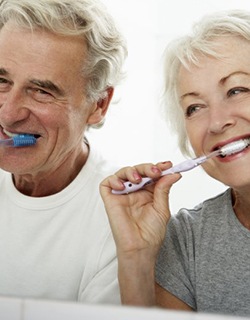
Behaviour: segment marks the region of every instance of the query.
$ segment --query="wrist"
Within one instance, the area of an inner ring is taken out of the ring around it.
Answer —
[[[153,255],[146,252],[139,251],[137,252],[125,254],[118,256],[118,276],[121,294],[121,299],[123,304],[131,305],[144,306],[151,306],[155,305],[155,259]]]

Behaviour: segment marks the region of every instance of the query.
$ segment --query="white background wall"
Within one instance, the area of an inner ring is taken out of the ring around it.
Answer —
[[[250,10],[250,0],[211,0],[207,1],[193,0],[103,0],[108,9],[112,13],[126,38],[128,43],[129,56],[126,63],[127,77],[124,82],[116,91],[115,99],[118,103],[112,104],[104,127],[98,130],[92,130],[87,137],[101,150],[105,157],[114,163],[123,166],[131,165],[143,162],[155,162],[169,160],[176,164],[184,159],[177,147],[176,138],[169,131],[160,113],[160,97],[162,86],[162,53],[169,40],[182,35],[189,31],[193,23],[204,15],[218,10],[237,9],[243,9]],[[222,191],[225,187],[205,174],[200,167],[192,171],[184,173],[182,179],[172,188],[170,204],[174,214],[180,207],[192,207],[201,201]]]

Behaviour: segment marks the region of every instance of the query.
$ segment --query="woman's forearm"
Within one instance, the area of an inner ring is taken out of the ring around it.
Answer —
[[[139,253],[131,255],[128,259],[128,257],[118,257],[118,276],[120,288],[122,304],[138,306],[155,306],[155,291],[154,268],[154,259],[150,258],[139,252]]]

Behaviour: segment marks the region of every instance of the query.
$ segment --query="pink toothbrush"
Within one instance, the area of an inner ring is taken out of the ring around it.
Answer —
[[[217,156],[225,156],[239,152],[248,147],[250,143],[250,139],[243,139],[241,140],[232,142],[209,154],[210,155],[206,155],[193,159],[189,159],[166,170],[162,171],[161,177],[162,176],[177,173],[188,171],[198,166],[206,161],[211,158]],[[143,177],[140,183],[136,184],[132,183],[128,181],[124,183],[124,189],[120,191],[116,190],[112,190],[112,194],[127,194],[141,189],[150,184],[154,183],[155,181],[148,177]]]

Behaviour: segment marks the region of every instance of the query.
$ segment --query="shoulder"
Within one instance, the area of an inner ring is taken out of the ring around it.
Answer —
[[[179,210],[179,212],[171,217],[168,228],[171,229],[173,228],[177,230],[180,229],[188,231],[190,229],[194,229],[198,230],[207,225],[211,225],[218,224],[224,221],[226,216],[232,212],[231,197],[231,190],[230,188],[218,195],[209,199],[208,199],[191,209],[183,208]]]
[[[84,167],[84,171],[88,171],[95,175],[100,177],[101,179],[113,174],[119,169],[118,166],[109,161],[106,160],[98,150],[94,147],[90,146],[90,150],[89,155]]]
[[[90,193],[94,196],[100,197],[99,192],[99,185],[104,179],[110,175],[115,173],[118,169],[117,167],[105,159],[97,149],[90,146],[89,154],[87,160],[82,168],[72,183],[71,182],[72,187],[76,188],[82,192]]]
[[[7,177],[7,181],[9,179],[11,179],[11,174],[8,172],[1,169],[0,170],[0,180],[1,186],[4,180],[5,180],[5,182]]]

